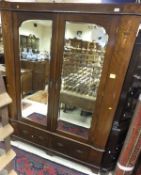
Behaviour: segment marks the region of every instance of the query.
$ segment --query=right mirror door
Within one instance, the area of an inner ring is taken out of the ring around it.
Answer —
[[[98,88],[100,83],[101,75],[103,67],[105,52],[108,40],[108,35],[104,27],[94,24],[90,23],[86,23],[72,22],[67,21],[65,29],[65,40],[63,62],[61,78],[60,103],[58,123],[58,128],[56,129],[87,139],[88,137],[88,132],[91,125],[92,118],[94,111],[95,103],[97,96]]]

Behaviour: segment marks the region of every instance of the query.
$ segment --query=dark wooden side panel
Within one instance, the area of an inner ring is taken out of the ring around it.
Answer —
[[[139,26],[139,23],[141,18],[140,17],[130,16],[123,16],[119,25],[117,41],[116,41],[111,62],[110,68],[108,74],[108,78],[106,83],[104,96],[101,105],[101,109],[97,117],[94,122],[93,135],[92,141],[93,141],[94,146],[99,148],[104,149],[105,146],[110,132],[113,120],[114,115],[118,102],[122,86],[127,69],[130,59],[132,51],[132,50],[136,36],[137,30]],[[114,73],[115,79],[109,77],[112,73],[113,75]]]
[[[133,116],[134,112],[138,99],[139,95],[141,92],[141,30],[139,30],[138,35],[136,39],[130,62],[128,69],[128,71],[125,78],[121,94],[120,93],[120,98],[118,106],[116,110],[116,111],[112,128],[108,142],[106,146],[106,151],[104,154],[102,163],[102,167],[106,168],[110,167],[110,168],[114,167],[120,152],[127,133],[130,122]]]
[[[118,128],[114,127],[112,128],[109,139],[108,138],[108,143],[106,147],[106,150],[103,157],[102,164],[102,168],[105,169],[110,169],[114,168],[115,165],[122,148],[126,134],[128,130],[128,127],[129,123],[125,122],[120,125],[122,126],[116,127]]]

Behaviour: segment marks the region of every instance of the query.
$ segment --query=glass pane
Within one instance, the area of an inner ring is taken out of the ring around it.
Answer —
[[[61,74],[62,81],[60,95],[60,106],[58,122],[58,129],[88,139],[88,132],[91,125],[92,117],[94,113],[94,107],[96,99],[102,71],[105,51],[108,40],[108,36],[105,29],[101,26],[95,25],[97,24],[82,23],[66,22],[65,37],[64,55],[63,59],[62,76]]]
[[[3,43],[2,32],[1,19],[0,17],[0,54],[3,54],[4,52]],[[1,64],[1,59],[0,62]]]
[[[50,58],[51,45],[52,33],[52,21],[50,20],[29,20],[23,22],[19,29],[20,43],[20,47],[21,69],[21,94],[22,100],[21,104],[22,108],[22,117],[26,119],[42,125],[46,125],[47,124],[47,120],[48,98],[48,84],[49,80]]]

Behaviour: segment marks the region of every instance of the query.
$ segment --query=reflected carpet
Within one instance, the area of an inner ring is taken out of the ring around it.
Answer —
[[[88,138],[88,135],[89,129],[73,124],[60,120],[58,120],[58,130],[64,131],[72,134],[77,135],[86,139]],[[27,119],[32,121],[36,123],[38,123],[42,125],[46,125],[47,123],[47,117],[44,115],[36,113],[33,113],[27,117]]]
[[[26,98],[30,100],[45,104],[47,104],[48,100],[48,96],[47,91],[41,90],[34,93],[35,94],[30,95],[27,97]]]

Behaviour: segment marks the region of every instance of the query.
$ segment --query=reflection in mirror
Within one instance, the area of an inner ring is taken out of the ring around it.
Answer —
[[[2,32],[1,19],[1,13],[0,16],[0,54],[2,54],[4,53],[3,40],[2,36]],[[0,58],[0,62],[1,64],[1,60]],[[0,56],[1,58],[1,55]]]
[[[60,95],[60,108],[58,122],[58,130],[70,133],[74,135],[77,135],[86,139],[88,138],[88,132],[91,125],[92,118],[94,111],[94,106],[96,99],[102,71],[104,59],[105,50],[108,40],[108,36],[104,28],[95,24],[83,23],[66,22],[65,37],[65,41],[63,62],[62,73],[61,77],[62,81]]]
[[[50,53],[52,33],[52,21],[50,20],[27,20],[29,21],[24,21],[19,28],[20,44],[21,78],[21,94],[22,100],[21,104],[22,112],[22,117],[26,119],[42,125],[47,125],[47,120],[48,98],[48,84],[49,80],[50,58]]]

